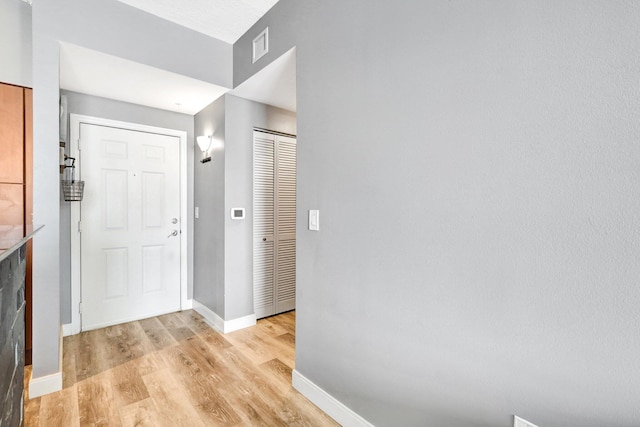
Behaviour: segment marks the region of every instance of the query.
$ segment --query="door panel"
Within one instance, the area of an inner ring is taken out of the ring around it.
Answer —
[[[259,133],[255,138],[254,143],[254,265],[254,309],[258,318],[275,314],[274,296],[275,272],[274,263],[275,257],[274,242],[275,216],[274,211],[275,193],[273,185],[274,179],[274,139],[272,135]]]
[[[273,241],[257,244],[254,250],[254,308],[258,319],[275,313],[274,300],[274,253]]]
[[[102,179],[103,183],[102,202],[101,206],[103,210],[104,228],[110,230],[119,230],[126,231],[128,228],[127,222],[128,212],[128,171],[124,170],[116,170],[102,169]]]
[[[276,219],[278,238],[280,240],[295,240],[296,224],[296,145],[294,139],[280,136],[277,140],[276,148],[277,152],[277,215]]]
[[[80,130],[80,171],[85,182],[85,194],[81,206],[81,251],[82,329],[86,330],[180,310],[180,248],[179,139],[174,137],[94,125],[82,124]]]
[[[295,295],[296,277],[295,273],[296,261],[296,234],[296,143],[295,139],[282,136],[276,136],[276,166],[277,170],[276,189],[276,223],[277,229],[276,233],[277,249],[276,255],[277,263],[276,276],[277,280],[275,302],[275,312],[279,313],[290,310],[295,308]]]
[[[278,242],[277,264],[277,272],[278,284],[276,288],[275,307],[276,314],[286,311],[291,310],[295,308],[296,272],[296,248],[294,238],[287,240],[282,240]]]
[[[0,183],[24,183],[24,89],[20,87],[0,84],[0,154]]]
[[[164,174],[145,172],[142,177],[142,190],[143,228],[147,229],[161,227],[164,225],[164,219],[166,215],[164,211],[164,194],[165,190],[164,179]]]
[[[104,262],[103,260],[104,270],[105,299],[111,299],[125,297],[128,289],[128,248],[111,248],[109,249],[103,249]]]

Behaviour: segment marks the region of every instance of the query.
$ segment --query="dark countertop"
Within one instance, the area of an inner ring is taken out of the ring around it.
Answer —
[[[17,227],[0,225],[0,262],[3,260],[30,239],[39,231],[45,226],[43,225],[33,225],[27,226],[26,235],[22,231],[22,227]]]

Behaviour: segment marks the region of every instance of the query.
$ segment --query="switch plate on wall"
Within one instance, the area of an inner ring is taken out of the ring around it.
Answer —
[[[198,219],[199,217],[199,207],[196,206],[194,209],[195,218]]]
[[[309,210],[309,230],[314,231],[319,231],[319,210]]]

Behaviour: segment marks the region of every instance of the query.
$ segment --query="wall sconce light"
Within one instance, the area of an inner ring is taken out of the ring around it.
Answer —
[[[198,136],[196,139],[198,145],[203,154],[203,158],[199,161],[202,163],[211,162],[211,157],[208,152],[212,145],[212,135],[206,136],[202,136]]]

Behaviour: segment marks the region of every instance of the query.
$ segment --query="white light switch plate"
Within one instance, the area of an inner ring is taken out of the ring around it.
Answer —
[[[309,230],[314,231],[319,231],[319,210],[309,210]]]
[[[197,219],[199,218],[199,207],[196,206],[194,210],[196,220]]]

